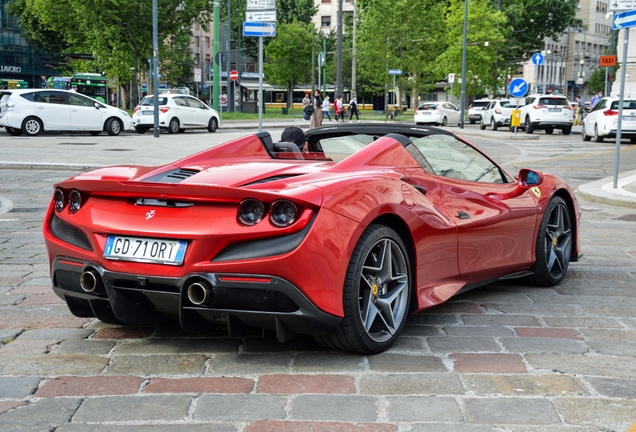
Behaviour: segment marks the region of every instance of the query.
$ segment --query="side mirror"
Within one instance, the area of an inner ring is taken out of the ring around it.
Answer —
[[[100,109],[102,107],[98,104],[100,103],[95,102],[94,105],[94,106],[96,109]]]
[[[543,181],[544,177],[542,173],[534,170],[524,168],[520,170],[517,178],[518,182],[517,187],[512,191],[506,194],[490,193],[486,195],[488,198],[500,201],[517,197],[521,195],[530,188],[540,185]]]

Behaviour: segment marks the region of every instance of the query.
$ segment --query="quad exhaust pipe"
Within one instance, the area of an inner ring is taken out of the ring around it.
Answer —
[[[215,293],[213,287],[207,282],[203,280],[199,280],[192,283],[188,286],[187,291],[188,300],[193,304],[198,306],[211,304],[215,299]]]
[[[88,293],[99,293],[104,291],[104,287],[103,282],[99,274],[94,270],[87,270],[82,273],[79,280],[81,288]]]

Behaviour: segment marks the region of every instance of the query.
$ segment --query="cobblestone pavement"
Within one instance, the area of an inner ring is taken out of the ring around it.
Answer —
[[[272,336],[231,339],[223,330],[193,337],[174,326],[133,328],[108,325],[95,320],[74,317],[50,289],[47,258],[41,233],[41,222],[55,181],[69,177],[73,172],[0,170],[0,196],[13,205],[10,212],[0,212],[0,431],[246,431],[470,431],[559,432],[628,431],[636,420],[636,210],[583,201],[582,239],[584,259],[571,265],[567,278],[556,288],[540,289],[511,282],[493,284],[459,296],[427,312],[411,316],[403,335],[390,351],[372,357],[325,351],[308,338],[299,338],[280,345]]]

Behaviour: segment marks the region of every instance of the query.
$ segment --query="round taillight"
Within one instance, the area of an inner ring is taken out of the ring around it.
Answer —
[[[239,206],[238,217],[239,221],[245,225],[251,226],[256,224],[260,222],[265,214],[265,207],[263,203],[255,199],[246,199],[241,202]]]
[[[80,192],[76,190],[73,190],[70,195],[69,200],[69,207],[72,212],[75,213],[80,210],[80,209],[82,205],[82,198]]]
[[[290,201],[284,200],[278,200],[273,203],[270,212],[270,219],[272,223],[276,226],[281,227],[286,227],[290,225],[295,222],[298,216],[298,209],[296,205]]]
[[[58,188],[57,188],[54,193],[54,202],[55,210],[59,212],[63,210],[66,204],[64,191],[62,189]]]

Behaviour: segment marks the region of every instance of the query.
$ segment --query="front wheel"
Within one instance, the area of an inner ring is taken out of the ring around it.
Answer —
[[[168,131],[170,134],[174,134],[179,132],[180,127],[180,123],[178,119],[175,117],[176,118],[172,118],[169,124]]]
[[[531,123],[529,117],[527,117],[525,121],[525,131],[527,134],[531,134],[534,132],[534,128]]]
[[[572,229],[572,221],[568,207],[562,198],[556,196],[549,202],[540,225],[536,243],[536,261],[530,270],[535,273],[528,277],[530,282],[536,285],[545,287],[557,285],[564,278],[568,268],[572,251],[573,234]]]
[[[215,117],[211,117],[208,124],[208,131],[211,133],[215,132],[218,128],[218,122],[216,118]]]
[[[119,135],[122,129],[122,125],[121,121],[115,118],[112,118],[107,120],[105,129],[108,135],[112,136],[116,136]]]
[[[316,340],[325,347],[363,354],[371,354],[383,352],[392,346],[399,336],[405,324],[409,307],[411,288],[411,272],[409,259],[403,242],[396,232],[389,227],[373,224],[366,229],[356,245],[349,264],[343,290],[344,317],[339,330],[333,335],[317,335]]]

